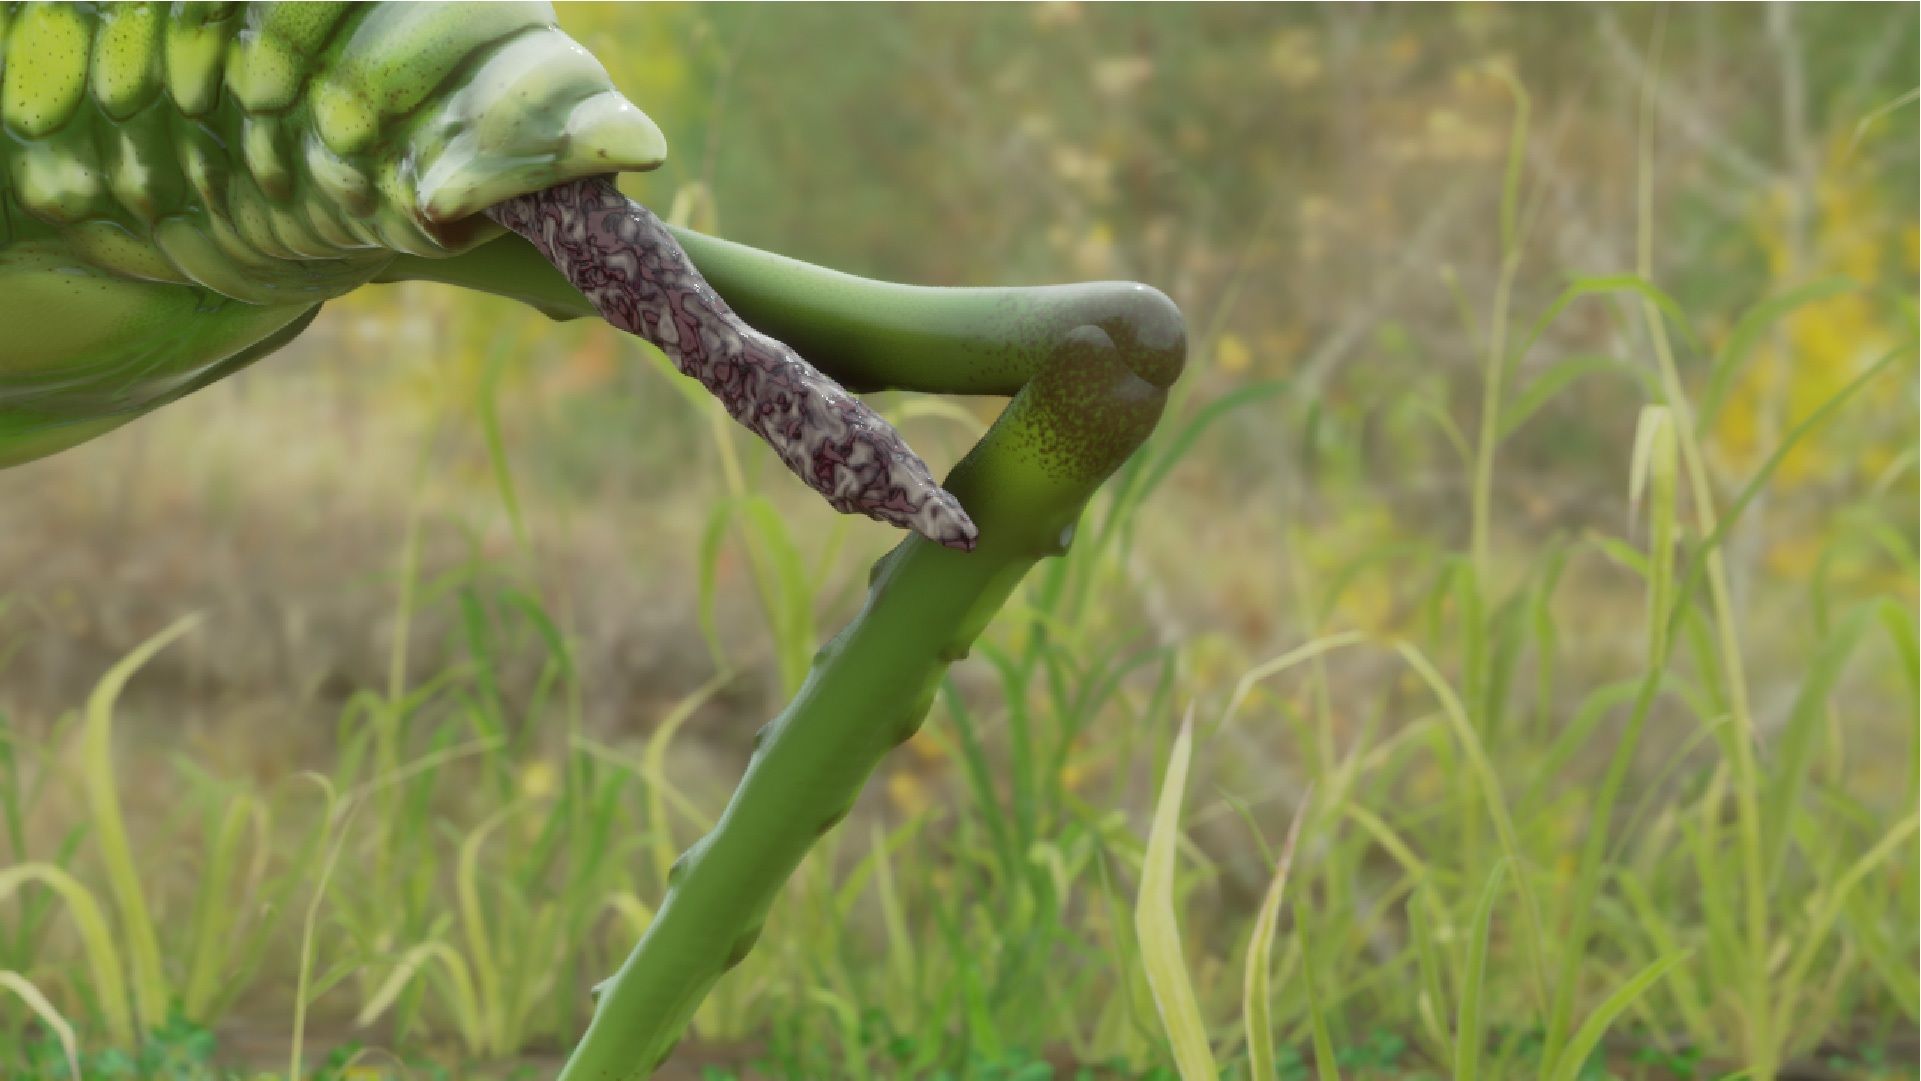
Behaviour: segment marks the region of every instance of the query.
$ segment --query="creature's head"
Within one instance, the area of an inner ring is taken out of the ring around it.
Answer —
[[[653,169],[665,159],[666,140],[651,119],[615,89],[603,65],[557,27],[548,3],[382,3],[342,16],[351,21],[309,89],[308,164],[318,179],[332,167],[371,162],[377,212],[400,220],[383,221],[382,238],[402,250],[414,250],[412,232],[429,245],[420,255],[459,251],[498,232],[481,211],[508,198],[586,176]]]
[[[381,3],[0,4],[0,122],[0,203],[17,204],[12,238],[53,235],[83,260],[125,278],[194,283],[235,299],[262,304],[322,300],[363,284],[398,252],[431,258],[458,254],[500,233],[481,211],[508,198],[590,176],[657,167],[666,144],[654,123],[615,89],[602,65],[559,29],[548,3]],[[0,246],[9,242],[9,215],[0,212]]]

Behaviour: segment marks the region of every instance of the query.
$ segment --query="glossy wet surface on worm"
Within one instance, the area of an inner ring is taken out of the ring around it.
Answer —
[[[698,380],[721,400],[732,416],[771,445],[791,470],[841,512],[859,513],[912,530],[948,547],[972,550],[978,532],[956,499],[937,485],[928,468],[881,417],[783,343],[748,326],[707,283],[657,216],[620,193],[610,179],[589,177],[507,200],[486,211],[491,218],[529,240],[594,306],[608,323],[657,345],[682,372]]]

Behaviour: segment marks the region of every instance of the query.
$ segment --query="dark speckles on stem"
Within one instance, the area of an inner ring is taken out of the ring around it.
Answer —
[[[1028,386],[1015,406],[1045,416],[1045,423],[1025,427],[1023,457],[1061,482],[1108,475],[1138,444],[1158,418],[1167,398],[1163,389],[1137,372],[1128,360],[1140,361],[1157,378],[1181,358],[1155,350],[1125,350],[1102,325],[1083,324],[1064,334],[1048,363]],[[1055,555],[1051,541],[1039,555]]]
[[[1033,346],[1039,354],[1051,354],[1083,328],[1095,328],[1105,335],[1114,348],[1116,358],[1142,379],[1162,389],[1170,388],[1183,370],[1186,357],[1186,330],[1183,317],[1173,301],[1154,287],[1132,282],[1102,282],[1049,288],[1029,302],[1031,306],[1016,318],[1029,327]]]
[[[1184,320],[1177,306],[1164,293],[1144,284],[1131,283],[1116,294],[1117,313],[1099,323],[1111,339],[1122,361],[1138,376],[1163,390],[1171,386],[1183,370],[1186,357],[1186,336]]]

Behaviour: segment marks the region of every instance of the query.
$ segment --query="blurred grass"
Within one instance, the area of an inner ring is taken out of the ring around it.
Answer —
[[[1069,556],[1039,567],[851,818],[802,868],[756,950],[695,1019],[695,1051],[794,1077],[1174,1076],[1158,1005],[1178,970],[1205,1035],[1185,1058],[1244,1078],[1257,1045],[1277,1076],[1682,1077],[1822,1068],[1838,1076],[1905,1076],[1917,1025],[1916,231],[1913,105],[1917,17],[1905,8],[1672,9],[1657,53],[1651,9],[1047,6],[1015,8],[571,6],[561,18],[668,131],[675,159],[628,190],[724,235],[878,277],[952,284],[1125,277],[1161,284],[1189,313],[1195,356],[1161,431],[1089,512]],[[750,743],[822,636],[852,613],[885,529],[830,516],[705,402],[678,394],[653,353],[611,333],[418,286],[342,300],[286,355],[97,443],[0,477],[6,898],[0,905],[0,1064],[66,1077],[58,1016],[74,1024],[87,1077],[164,1076],[169,1062],[282,1070],[303,1045],[361,1068],[490,1070],[564,1049],[650,912],[673,858],[718,812]],[[952,462],[994,405],[882,397],[931,461]],[[1300,829],[1282,907],[1261,923],[1286,824]],[[199,627],[141,663],[140,644],[190,611]]]

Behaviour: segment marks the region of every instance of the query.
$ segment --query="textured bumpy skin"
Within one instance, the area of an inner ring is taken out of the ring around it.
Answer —
[[[652,342],[723,402],[733,418],[769,442],[789,468],[842,512],[858,513],[913,530],[948,547],[971,551],[978,533],[957,500],[939,488],[926,466],[878,415],[779,341],[743,323],[697,270],[657,216],[622,195],[606,177],[566,183],[508,200],[489,210],[489,216],[529,240],[614,326]]]
[[[600,63],[558,29],[547,3],[303,3],[63,4],[0,4],[0,395],[0,467],[67,447],[233,371],[291,336],[319,303],[376,278],[399,256],[448,259],[501,234],[480,211],[501,199],[579,177],[654,168],[666,145],[656,125],[615,90]]]

